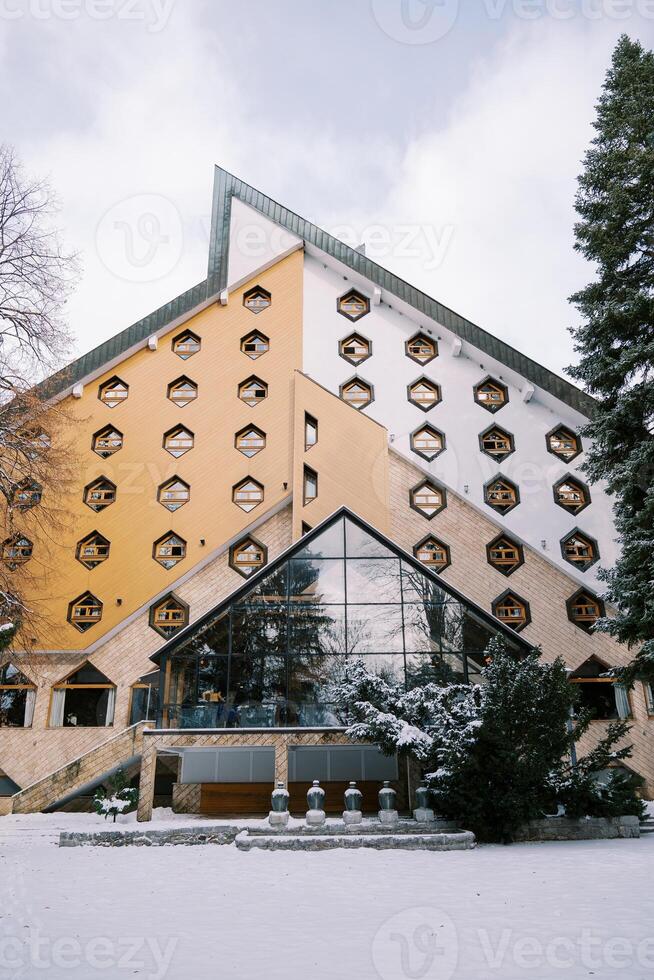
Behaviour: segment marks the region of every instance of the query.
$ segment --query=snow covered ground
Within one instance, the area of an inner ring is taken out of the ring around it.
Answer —
[[[468,852],[331,851],[327,852],[239,852],[232,846],[60,849],[54,845],[59,830],[111,826],[93,815],[56,814],[0,818],[0,977],[58,980],[137,977],[155,980],[301,980],[487,980],[582,980],[652,980],[654,976],[654,834],[639,840],[552,843],[479,848]],[[178,825],[181,819],[165,811],[151,826]]]

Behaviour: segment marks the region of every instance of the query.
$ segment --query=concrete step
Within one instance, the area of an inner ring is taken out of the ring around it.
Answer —
[[[468,831],[445,832],[383,833],[365,833],[355,834],[347,833],[315,834],[251,833],[247,830],[239,834],[235,842],[238,850],[249,851],[255,849],[272,850],[315,851],[342,848],[350,849],[359,848],[444,851],[451,850],[466,850],[475,847],[475,835]]]
[[[324,836],[381,835],[430,834],[448,832],[456,832],[460,829],[454,821],[436,820],[430,823],[419,824],[415,820],[408,818],[399,820],[396,826],[392,828],[382,825],[376,817],[364,817],[361,823],[346,825],[339,819],[330,818],[320,827],[310,826],[303,824],[293,825],[281,830],[273,829],[268,826],[256,827],[248,827],[248,833],[252,836],[281,836],[279,835],[309,837]]]

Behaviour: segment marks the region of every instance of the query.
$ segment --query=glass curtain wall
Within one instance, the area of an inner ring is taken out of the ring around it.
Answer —
[[[163,724],[183,728],[337,726],[347,723],[347,707],[330,702],[330,688],[349,658],[360,657],[379,676],[411,686],[428,682],[478,682],[486,644],[498,631],[450,593],[436,580],[346,517],[341,517],[220,611],[212,621],[171,654],[169,698]]]

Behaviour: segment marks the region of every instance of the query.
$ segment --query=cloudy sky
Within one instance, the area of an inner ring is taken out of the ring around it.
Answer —
[[[82,255],[83,277],[68,309],[78,355],[205,277],[213,162],[217,162],[292,209],[344,238],[368,241],[369,253],[395,272],[559,373],[574,357],[567,329],[576,317],[565,298],[591,274],[572,249],[573,198],[582,156],[592,134],[593,108],[616,40],[622,30],[654,47],[653,0],[0,0],[0,79],[3,94],[0,139],[12,143],[31,172],[49,177],[62,202],[61,226],[68,244]]]

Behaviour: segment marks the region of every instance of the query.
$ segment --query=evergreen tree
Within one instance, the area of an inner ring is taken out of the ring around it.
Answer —
[[[638,647],[634,661],[618,675],[630,686],[636,677],[654,678],[654,383],[654,54],[623,35],[617,44],[597,107],[596,133],[586,156],[575,202],[579,220],[575,227],[576,247],[597,269],[594,280],[570,298],[585,322],[572,331],[580,364],[567,370],[598,400],[595,412],[582,434],[591,439],[583,468],[591,481],[606,480],[608,492],[615,496],[614,514],[623,549],[615,568],[599,572],[607,587],[606,598],[617,608],[617,617],[602,620],[596,626],[630,647]]]

